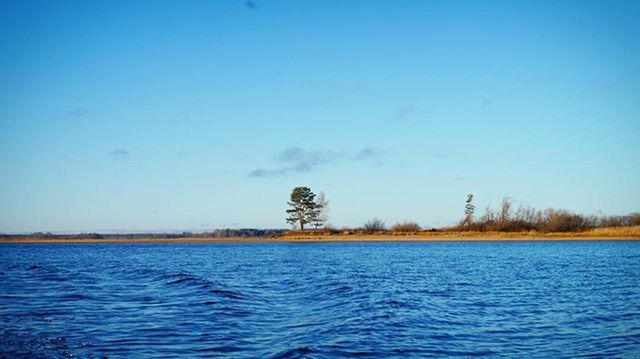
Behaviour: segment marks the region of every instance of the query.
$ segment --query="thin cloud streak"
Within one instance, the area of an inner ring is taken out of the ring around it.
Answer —
[[[411,105],[405,105],[403,106],[399,106],[395,108],[391,111],[391,117],[392,119],[397,121],[404,120],[411,117],[415,115],[417,111],[415,107]]]
[[[286,148],[276,155],[276,161],[282,165],[274,169],[264,169],[260,168],[250,172],[247,176],[254,178],[261,178],[287,175],[293,173],[302,173],[309,172],[321,165],[336,161],[340,156],[334,152],[325,150],[308,151],[300,147],[293,146]]]
[[[120,160],[128,157],[129,155],[129,153],[127,149],[121,148],[117,148],[119,149],[115,149],[109,152],[109,156],[114,160]]]
[[[279,167],[269,169],[261,168],[256,169],[248,173],[248,177],[253,178],[263,178],[284,176],[294,174],[310,172],[321,166],[336,162],[344,159],[356,162],[372,161],[377,165],[382,164],[381,158],[382,152],[368,147],[363,149],[354,155],[350,155],[347,153],[340,153],[328,150],[316,150],[312,151],[306,150],[300,147],[293,146],[286,148],[276,155],[276,161],[281,164]]]
[[[85,117],[89,112],[88,108],[80,106],[73,108],[66,112],[68,116],[78,118]]]
[[[381,159],[379,158],[384,155],[384,152],[374,148],[368,147],[363,149],[356,155],[354,159],[357,161],[377,160]]]

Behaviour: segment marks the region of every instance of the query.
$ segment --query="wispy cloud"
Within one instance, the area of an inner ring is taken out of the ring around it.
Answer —
[[[358,97],[370,95],[374,92],[371,88],[360,83],[338,82],[331,82],[310,80],[306,80],[298,84],[303,92],[310,91],[322,96],[326,95],[335,96],[337,95],[342,96],[347,96],[351,97],[354,96]]]
[[[331,151],[325,150],[308,151],[298,147],[288,147],[281,152],[277,157],[278,161],[286,164],[291,168],[298,172],[306,172],[319,165],[334,161],[340,157],[340,155]]]
[[[369,147],[367,147],[358,152],[354,158],[354,160],[359,162],[363,162],[367,161],[372,162],[377,165],[383,164],[382,158],[385,154],[385,152],[381,150]]]
[[[415,107],[411,105],[405,105],[401,106],[398,106],[393,109],[390,114],[392,119],[395,120],[404,120],[411,117],[415,115],[417,111]]]
[[[127,149],[121,148],[117,148],[119,149],[115,149],[109,152],[109,156],[114,160],[119,160],[127,158],[129,155],[129,153]]]
[[[367,160],[375,156],[375,151],[371,148],[366,148],[362,150],[356,155],[355,159],[359,161],[366,160]]]
[[[78,118],[85,117],[89,112],[88,108],[80,106],[77,106],[67,111],[67,116]]]
[[[311,171],[320,165],[334,161],[340,158],[339,154],[326,150],[309,151],[299,147],[292,146],[286,148],[276,155],[276,161],[281,165],[274,169],[257,169],[249,173],[249,177],[260,178],[266,177],[281,176],[293,173],[302,173]]]
[[[277,169],[264,169],[260,168],[262,169],[257,169],[250,172],[249,172],[248,176],[252,178],[262,178],[273,177],[282,176],[286,175],[289,171],[288,170],[283,168]]]
[[[281,165],[274,168],[259,168],[249,172],[248,176],[254,178],[262,178],[282,176],[293,174],[310,172],[321,166],[326,165],[341,160],[353,161],[358,162],[370,161],[376,164],[381,164],[382,151],[367,147],[355,153],[341,152],[337,152],[329,150],[306,150],[300,147],[291,146],[286,148],[275,156],[276,161]]]
[[[191,154],[191,152],[187,151],[179,151],[175,153],[173,157],[174,160],[181,160],[186,158],[190,156]]]

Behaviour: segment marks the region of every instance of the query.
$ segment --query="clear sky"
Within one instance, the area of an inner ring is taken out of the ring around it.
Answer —
[[[452,224],[462,217],[467,193],[473,193],[479,209],[506,196],[538,208],[555,207],[588,214],[623,214],[640,210],[640,1],[277,1],[273,0],[147,1],[1,1],[0,11],[0,232],[207,229],[223,227],[286,228],[285,208],[292,187],[303,185],[325,193],[330,203],[330,222],[336,226],[357,226],[375,216],[389,224],[411,219],[426,227]]]

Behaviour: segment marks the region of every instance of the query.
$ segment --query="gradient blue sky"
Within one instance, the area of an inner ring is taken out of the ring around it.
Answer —
[[[428,227],[453,223],[462,216],[466,193],[475,193],[477,206],[496,205],[504,195],[538,208],[555,207],[590,214],[623,214],[640,209],[640,2],[534,1],[255,1],[255,8],[236,0],[198,1],[153,1],[0,1],[0,232],[207,229],[222,227],[285,227],[284,212],[291,187],[303,185],[325,192],[330,202],[330,222],[336,226],[357,226],[375,216],[390,224],[407,219]]]

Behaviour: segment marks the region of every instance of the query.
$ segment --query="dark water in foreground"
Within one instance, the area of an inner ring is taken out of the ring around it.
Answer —
[[[463,356],[555,357],[596,356],[640,357],[640,243],[602,242],[573,242],[565,243],[388,243],[234,244],[164,244],[0,245],[0,357],[125,357],[129,358],[182,356],[285,357],[339,357],[354,354],[377,357],[458,355]]]

